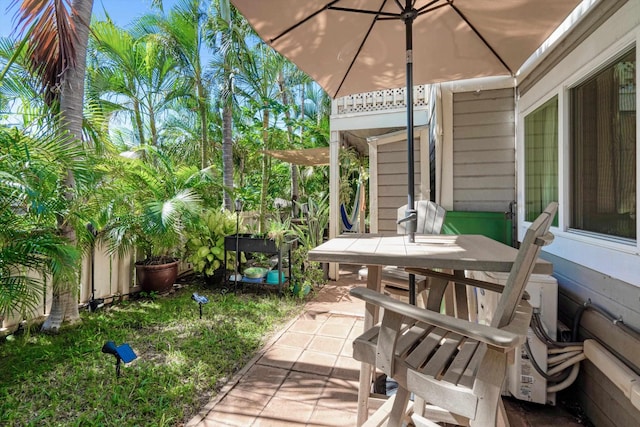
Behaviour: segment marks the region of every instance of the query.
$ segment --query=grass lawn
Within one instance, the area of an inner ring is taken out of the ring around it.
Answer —
[[[81,326],[65,328],[57,335],[45,335],[35,332],[20,334],[0,343],[0,425],[19,426],[176,426],[187,422],[224,384],[231,375],[245,365],[271,334],[300,311],[300,300],[273,295],[241,294],[221,294],[196,284],[188,285],[169,296],[154,299],[125,302],[91,313],[83,312]],[[120,379],[115,376],[115,357],[100,351],[106,340],[129,343],[138,356],[137,360],[121,368]],[[193,291],[207,296],[210,301],[203,309],[203,320],[199,319],[198,304],[190,299]]]

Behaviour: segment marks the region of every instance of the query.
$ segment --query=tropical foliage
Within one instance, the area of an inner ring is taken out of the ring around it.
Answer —
[[[216,271],[222,267],[225,259],[224,248],[224,243],[225,237],[235,233],[238,219],[230,212],[211,210],[203,211],[197,221],[193,222],[186,245],[187,251],[187,260],[193,264],[194,271],[201,273],[207,278],[213,277]],[[235,252],[229,252],[227,260],[227,269],[232,270],[235,262]]]
[[[202,199],[198,194],[213,186],[206,172],[202,173],[194,167],[182,166],[177,168],[171,160],[153,147],[145,146],[132,152],[132,158],[112,158],[105,167],[110,177],[119,177],[103,183],[101,191],[97,193],[99,200],[99,235],[108,245],[112,252],[122,255],[134,253],[143,254],[145,263],[161,263],[175,257],[179,248],[186,240],[185,233],[191,218],[197,215]]]
[[[171,9],[164,9],[161,1],[153,1],[149,13],[121,28],[109,18],[86,25],[93,9],[93,0],[18,0],[11,2],[19,26],[11,37],[0,40],[0,311],[28,314],[49,282],[54,288],[51,330],[56,330],[63,319],[77,318],[77,294],[80,258],[94,243],[86,224],[91,224],[114,252],[138,251],[145,257],[180,254],[194,236],[211,249],[197,261],[198,269],[206,273],[217,265],[218,229],[205,237],[202,216],[232,208],[232,200],[241,198],[245,209],[259,211],[259,231],[265,232],[274,199],[320,200],[328,180],[326,168],[297,167],[270,158],[265,150],[328,146],[328,98],[310,79],[260,41],[228,0],[177,0]]]
[[[57,281],[74,274],[80,255],[75,247],[58,234],[57,217],[78,218],[83,217],[82,206],[70,203],[62,195],[66,190],[60,183],[66,168],[88,172],[88,162],[83,160],[73,161],[78,158],[68,145],[61,144],[54,135],[45,132],[33,135],[17,129],[0,128],[0,216],[0,315],[14,311],[25,314],[33,310],[42,294],[46,279]],[[40,275],[29,274],[36,272]]]

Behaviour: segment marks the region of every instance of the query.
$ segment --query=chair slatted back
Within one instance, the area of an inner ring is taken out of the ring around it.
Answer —
[[[523,240],[499,301],[490,326],[501,328],[510,323],[514,316],[519,302],[521,299],[531,275],[542,246],[550,244],[553,240],[553,235],[548,231],[557,211],[558,206],[557,202],[551,202],[532,224],[528,229]]]
[[[417,221],[417,227],[416,232],[419,234],[440,234],[446,214],[446,210],[441,206],[434,202],[426,200],[416,201]],[[397,210],[397,220],[405,218],[407,205],[404,205]],[[406,234],[406,223],[402,223],[397,225],[397,234]]]

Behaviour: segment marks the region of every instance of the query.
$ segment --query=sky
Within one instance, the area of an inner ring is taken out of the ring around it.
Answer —
[[[134,19],[151,10],[151,0],[94,0],[93,13],[95,18],[104,19],[105,15],[104,10],[108,13],[117,25],[122,26],[126,26]],[[10,35],[15,25],[13,19],[15,15],[16,7],[7,12],[8,6],[12,4],[14,0],[0,0],[0,37],[5,37]],[[165,10],[169,10],[176,0],[164,0],[164,4]]]

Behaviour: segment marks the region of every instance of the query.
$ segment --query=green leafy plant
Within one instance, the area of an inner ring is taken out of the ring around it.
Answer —
[[[190,223],[198,218],[201,198],[194,189],[195,182],[160,151],[150,146],[137,148],[137,157],[127,159],[117,158],[108,164],[111,175],[120,177],[109,182],[109,189],[104,192],[103,197],[110,199],[104,203],[104,224],[99,238],[107,242],[110,251],[122,254],[135,250],[144,254],[143,264],[163,263],[175,259],[179,248],[183,245],[186,239],[186,231]]]
[[[303,246],[311,249],[319,245],[323,242],[325,230],[327,229],[329,222],[329,210],[328,195],[316,202],[310,197],[306,203],[307,209],[307,214],[303,219],[303,223],[299,225],[293,223],[293,229],[297,237],[298,242]]]
[[[150,292],[142,291],[138,293],[138,297],[142,299],[147,299],[152,301],[157,299],[159,295],[158,292],[154,291],[148,291]]]
[[[282,220],[274,218],[270,221],[267,233],[267,237],[275,242],[276,247],[280,247],[285,241],[289,241],[291,237],[295,237],[296,235],[295,231],[291,228],[291,222],[289,218]]]
[[[213,276],[214,272],[223,266],[224,259],[224,244],[225,236],[236,233],[236,219],[234,213],[211,210],[202,213],[198,221],[194,221],[192,228],[189,231],[189,238],[187,241],[187,261],[193,264],[194,271],[202,273],[206,276]],[[233,269],[235,261],[235,252],[229,252],[227,259],[227,269]]]
[[[292,251],[292,272],[294,280],[290,284],[289,291],[294,297],[303,298],[314,291],[318,287],[323,286],[326,282],[324,273],[319,262],[308,261],[308,248],[301,245]]]
[[[253,266],[264,267],[270,269],[273,267],[272,258],[271,254],[257,252],[251,254],[250,264]]]
[[[299,245],[292,253],[292,265],[294,280],[290,287],[290,291],[296,296],[302,298],[317,287],[326,283],[325,274],[320,263],[309,261],[308,256],[309,251],[323,242],[324,234],[329,222],[329,207],[326,196],[318,202],[314,202],[311,198],[307,202],[307,213],[303,223],[299,225],[295,224],[292,227],[298,241]]]
[[[62,184],[67,168],[77,174],[76,194],[83,195],[92,177],[90,154],[67,144],[65,140],[49,130],[13,129],[0,126],[0,317],[11,312],[28,318],[40,302],[46,280],[49,285],[61,283],[68,278],[70,283],[76,284],[82,247],[86,231],[81,219],[87,216],[87,206],[76,200],[69,200],[62,195],[69,189]],[[68,224],[76,231],[77,245],[59,233],[56,222],[63,217],[68,219]]]

